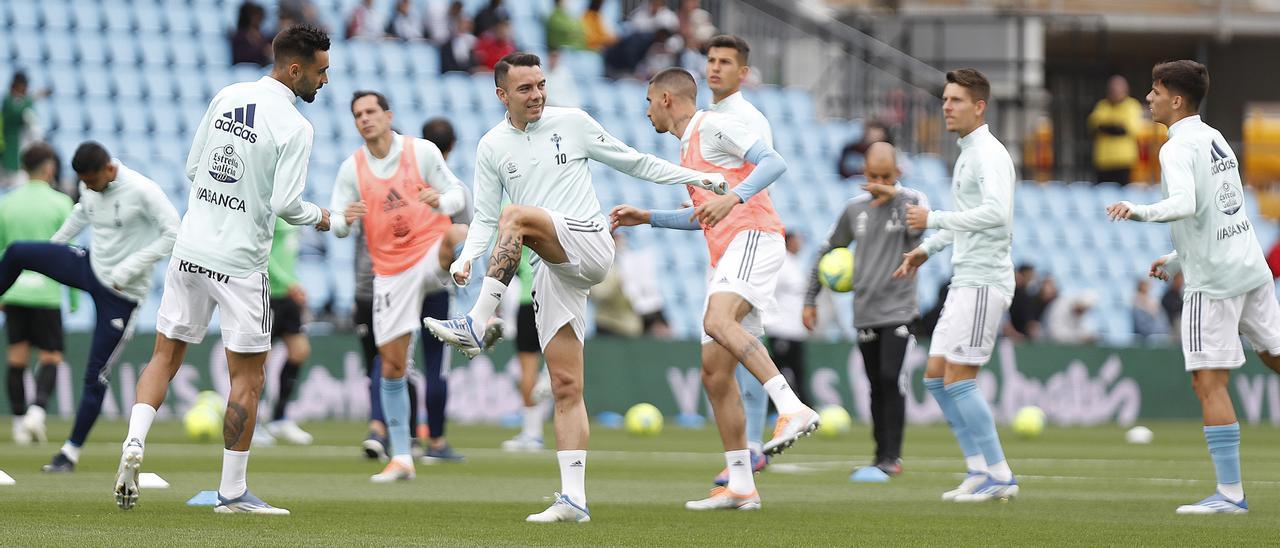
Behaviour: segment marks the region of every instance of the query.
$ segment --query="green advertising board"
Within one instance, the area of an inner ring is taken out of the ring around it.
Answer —
[[[1199,409],[1177,348],[1110,348],[1085,346],[1016,345],[1002,340],[993,358],[977,378],[999,421],[1007,420],[1023,405],[1041,406],[1053,423],[1063,425],[1130,424],[1140,419],[1198,419]],[[701,389],[697,342],[596,338],[586,344],[586,401],[590,412],[623,411],[637,402],[651,402],[668,415],[683,413],[709,414],[709,406]],[[369,401],[365,372],[355,336],[339,334],[312,338],[313,353],[288,412],[298,420],[367,418]],[[455,353],[448,368],[450,420],[462,422],[498,422],[517,413],[521,405],[517,387],[519,371],[511,344],[503,341],[494,351],[468,362]],[[814,407],[835,404],[847,407],[858,420],[869,421],[868,388],[860,354],[850,344],[813,343],[808,346],[806,384]],[[203,344],[190,346],[183,368],[175,378],[160,417],[174,417],[187,410],[200,390],[227,391],[226,361],[217,338],[210,336]],[[1230,388],[1242,422],[1280,424],[1280,378],[1253,357],[1233,375]],[[139,336],[128,344],[114,368],[103,415],[116,418],[131,404],[138,372],[150,357],[154,337]],[[67,365],[62,365],[50,415],[72,416],[78,396],[89,339],[87,334],[68,335]],[[940,421],[942,416],[920,383],[928,348],[922,342],[909,349],[903,374],[909,420],[914,423]],[[265,401],[273,400],[284,351],[278,345],[269,358]]]

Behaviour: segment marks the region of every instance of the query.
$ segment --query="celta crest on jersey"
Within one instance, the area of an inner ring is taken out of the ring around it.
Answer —
[[[256,104],[252,103],[242,107],[236,107],[231,111],[225,112],[218,118],[214,119],[214,128],[226,132],[252,143],[256,143],[257,135],[253,132]]]

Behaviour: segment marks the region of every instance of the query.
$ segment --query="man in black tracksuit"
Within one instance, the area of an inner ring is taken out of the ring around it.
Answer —
[[[863,357],[871,390],[871,410],[876,451],[873,464],[889,475],[901,473],[900,459],[905,419],[905,398],[902,381],[902,366],[911,334],[908,327],[918,315],[915,279],[892,279],[891,274],[901,262],[903,254],[917,247],[921,241],[922,232],[908,229],[905,223],[905,211],[908,204],[929,207],[924,193],[897,184],[899,172],[894,146],[881,142],[871,145],[866,155],[864,193],[849,201],[818,256],[822,256],[832,249],[854,244],[854,325],[858,332],[858,345]],[[803,316],[806,328],[813,330],[816,326],[816,297],[820,291],[817,264],[811,271]]]

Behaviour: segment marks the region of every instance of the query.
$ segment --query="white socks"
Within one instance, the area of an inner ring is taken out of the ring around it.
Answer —
[[[751,452],[756,453],[763,453],[763,442],[759,441],[748,441],[748,448]]]
[[[965,459],[967,470],[978,472],[987,472],[987,467],[986,462],[982,454],[981,453],[971,456],[966,456]]]
[[[157,412],[157,409],[147,404],[141,403],[135,403],[132,409],[129,424],[128,432],[124,443],[126,446],[129,440],[136,438],[145,446],[145,440]]]
[[[539,404],[522,408],[523,421],[522,434],[523,436],[541,439],[543,434],[542,406]]]
[[[485,277],[482,281],[481,290],[476,302],[469,314],[474,321],[477,330],[482,331],[497,310],[503,295],[507,291],[507,286],[495,278]]]
[[[73,464],[77,464],[80,456],[81,448],[73,445],[68,441],[61,446],[60,452],[68,458]]]
[[[726,466],[729,472],[728,488],[730,492],[740,495],[748,495],[755,492],[755,487],[751,462],[750,451],[744,450],[725,451]]]
[[[779,415],[787,415],[797,413],[806,409],[806,407],[798,398],[790,387],[783,375],[779,374],[765,382],[763,385],[778,411]]]
[[[1244,499],[1245,496],[1242,482],[1238,482],[1231,484],[1217,484],[1217,489],[1225,496],[1233,501],[1238,502]]]
[[[586,508],[585,483],[586,450],[568,450],[557,452],[562,482],[561,494],[568,497],[575,503]]]
[[[224,448],[224,458],[220,485],[217,493],[225,499],[233,499],[241,496],[247,491],[246,476],[249,451],[236,451]]]
[[[1012,473],[1007,461],[1000,461],[1000,462],[988,465],[988,474],[994,479],[1001,482],[1008,482],[1012,480]]]

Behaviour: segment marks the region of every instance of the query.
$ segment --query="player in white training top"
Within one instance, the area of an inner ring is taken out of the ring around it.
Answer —
[[[1186,370],[1192,374],[1192,386],[1202,406],[1205,436],[1217,478],[1217,492],[1201,501],[1177,508],[1177,514],[1228,514],[1248,512],[1239,462],[1240,430],[1229,390],[1230,371],[1246,362],[1239,336],[1245,335],[1266,366],[1280,373],[1280,311],[1271,274],[1245,208],[1239,161],[1220,132],[1204,123],[1197,113],[1209,86],[1208,70],[1201,64],[1187,59],[1158,64],[1152,70],[1152,89],[1146,97],[1154,121],[1168,126],[1169,139],[1160,149],[1162,200],[1154,204],[1137,205],[1124,201],[1108,206],[1107,213],[1111,219],[1169,223],[1174,251],[1153,261],[1148,275],[1165,280],[1182,270],[1184,277],[1181,341]]]
[[[951,288],[931,339],[924,384],[939,404],[965,456],[968,475],[958,488],[942,494],[943,501],[975,502],[1014,497],[1020,491],[1003,451],[989,406],[977,385],[976,375],[992,354],[1000,322],[1010,302],[1014,287],[1011,243],[1014,192],[1016,175],[1010,154],[985,123],[985,113],[990,95],[990,84],[986,77],[974,69],[959,69],[947,73],[943,96],[943,112],[947,129],[960,135],[959,144],[961,152],[955,163],[951,188],[957,211],[930,211],[920,204],[906,207],[906,225],[912,230],[939,229],[915,249],[905,254],[902,264],[892,275],[897,278],[913,275],[922,263],[954,242]]]
[[[272,507],[248,492],[245,477],[271,334],[267,264],[277,215],[293,225],[313,225],[322,232],[330,228],[328,211],[301,199],[313,138],[312,126],[295,107],[298,97],[310,103],[327,80],[329,39],[325,33],[310,25],[296,25],[281,32],[273,40],[275,64],[270,75],[259,80],[229,85],[217,93],[200,123],[187,160],[187,175],[192,183],[187,212],[182,220],[166,276],[158,315],[156,344],[152,359],[139,378],[115,487],[116,503],[125,510],[137,504],[137,480],[148,430],[189,345],[201,342],[215,307],[220,310],[222,334],[231,386],[224,421],[224,458],[216,513],[288,514],[287,510]]]
[[[475,184],[475,213],[464,249],[450,270],[458,284],[465,284],[471,276],[471,262],[482,254],[497,231],[497,237],[479,298],[470,312],[459,320],[441,321],[428,318],[424,323],[438,337],[474,357],[485,347],[477,327],[487,325],[520,262],[522,245],[536,252],[533,299],[537,329],[552,381],[555,404],[555,429],[563,489],[549,509],[526,518],[533,522],[589,521],[584,485],[588,432],[587,414],[582,395],[586,302],[589,289],[603,280],[613,262],[614,246],[588,171],[588,160],[596,160],[637,178],[664,184],[698,185],[724,195],[727,185],[723,176],[690,170],[636,151],[607,133],[596,121],[580,109],[545,107],[545,81],[537,55],[517,52],[504,57],[495,67],[496,94],[508,109],[506,118],[482,137],[476,153]],[[512,204],[499,208],[504,192]]]

